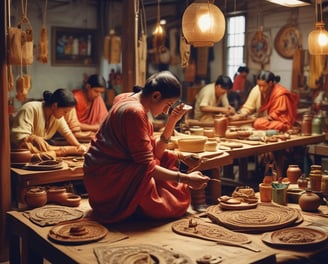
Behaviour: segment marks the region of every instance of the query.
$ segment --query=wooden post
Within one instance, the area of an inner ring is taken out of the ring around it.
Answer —
[[[0,133],[0,261],[6,261],[8,258],[8,246],[5,232],[6,228],[5,217],[5,213],[11,209],[11,190],[10,167],[9,121],[8,108],[8,85],[7,76],[6,53],[7,49],[6,36],[7,20],[8,0],[0,2],[1,8],[0,7],[1,16],[0,39],[1,43],[0,56],[0,84],[1,82],[0,91],[0,122],[1,126]]]
[[[125,30],[122,30],[122,92],[131,92],[136,81],[136,75],[135,54],[136,50],[135,49],[135,39],[136,35],[135,28],[135,18],[136,0],[130,1],[132,0],[124,0],[122,5],[125,10],[124,14],[122,17],[122,28]]]

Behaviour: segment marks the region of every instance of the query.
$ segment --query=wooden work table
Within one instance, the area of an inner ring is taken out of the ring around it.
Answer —
[[[230,154],[232,160],[239,159],[239,182],[247,182],[247,158],[252,156],[269,152],[273,153],[277,167],[277,177],[280,178],[287,175],[282,171],[284,162],[282,153],[287,149],[290,148],[315,144],[325,141],[325,133],[320,135],[303,136],[297,135],[293,135],[289,138],[285,140],[280,139],[275,142],[260,142],[258,145],[242,144],[244,146],[240,148],[234,148],[225,151]]]
[[[16,204],[17,208],[22,209],[26,208],[26,205],[24,197],[26,192],[29,187],[54,183],[74,181],[83,179],[83,160],[65,159],[63,162],[63,168],[54,170],[27,170],[29,169],[11,167],[11,172],[13,191],[13,199]]]
[[[105,246],[122,246],[146,244],[151,244],[182,253],[188,256],[196,263],[196,259],[205,255],[210,255],[223,258],[221,263],[281,263],[287,263],[284,261],[294,261],[302,259],[304,263],[323,263],[322,260],[328,255],[328,241],[322,244],[310,248],[301,248],[297,247],[285,248],[273,247],[266,244],[261,240],[262,233],[243,233],[252,241],[251,245],[261,251],[255,252],[239,247],[218,244],[215,242],[192,237],[179,235],[172,231],[172,221],[129,221],[107,226],[110,231],[121,234],[121,239],[114,241],[109,241],[107,237],[102,240],[82,245],[64,245],[50,241],[47,236],[51,226],[41,227],[33,223],[24,216],[22,212],[11,211],[6,213],[8,234],[10,245],[10,264],[32,263],[34,264],[43,263],[43,257],[52,263],[98,263],[93,250],[98,247]],[[328,218],[319,216],[319,213],[307,213],[301,212],[305,220],[297,226],[323,226],[327,230],[328,222]],[[82,200],[81,204],[79,208],[85,212],[90,210],[87,200]],[[328,213],[328,206],[320,206],[321,213]],[[297,204],[289,204],[290,207],[299,208]],[[191,210],[186,217],[191,217],[194,213]]]

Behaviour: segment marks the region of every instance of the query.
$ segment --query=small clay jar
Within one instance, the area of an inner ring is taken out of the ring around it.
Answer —
[[[296,184],[298,180],[302,173],[302,172],[298,165],[292,165],[294,164],[290,165],[289,164],[287,171],[286,170],[286,175],[288,179],[291,184]]]
[[[35,208],[43,206],[47,203],[47,194],[43,187],[33,187],[27,191],[25,196],[25,200],[27,204],[30,208]]]
[[[317,211],[321,203],[321,198],[316,194],[309,190],[306,190],[306,192],[302,194],[299,198],[298,202],[300,207],[303,211],[307,211],[312,212]]]
[[[214,125],[216,136],[221,137],[225,137],[225,133],[227,129],[229,121],[227,117],[218,117],[214,119]]]
[[[57,186],[59,187],[51,187],[47,189],[47,199],[49,203],[58,203],[60,204],[61,202],[66,200],[67,196],[67,191],[65,187],[61,187]]]

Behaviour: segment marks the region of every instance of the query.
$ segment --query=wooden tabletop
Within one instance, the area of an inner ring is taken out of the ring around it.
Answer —
[[[26,246],[28,241],[34,241],[28,244],[29,251],[20,251],[28,255],[32,253],[42,255],[52,262],[57,263],[98,263],[93,250],[98,247],[107,246],[122,246],[146,244],[150,244],[154,245],[185,254],[191,258],[196,264],[196,259],[205,255],[210,255],[222,258],[222,263],[252,263],[258,261],[257,263],[275,263],[275,257],[278,263],[288,260],[293,260],[303,258],[310,259],[319,254],[327,257],[328,251],[328,243],[321,244],[311,248],[311,250],[297,247],[283,248],[278,248],[267,245],[261,240],[262,234],[242,233],[248,237],[251,241],[251,245],[261,251],[255,252],[239,247],[218,244],[215,242],[187,236],[179,235],[172,231],[172,223],[176,220],[168,221],[141,221],[125,222],[107,226],[109,230],[116,237],[120,237],[117,232],[123,234],[122,239],[115,242],[105,239],[83,245],[63,245],[49,241],[47,236],[51,227],[41,227],[33,223],[24,216],[22,212],[10,211],[7,216],[10,239],[15,239],[14,235],[23,236],[23,240],[21,244]],[[328,225],[328,218],[319,216],[319,213],[307,213],[301,212],[305,220],[299,226],[325,226],[326,230]],[[90,208],[88,204],[87,200],[83,200],[79,208],[85,212],[89,212]],[[11,251],[15,253],[11,256],[13,260],[17,259],[19,249],[15,247],[15,243],[11,243]],[[320,208],[323,213],[328,213],[328,206],[321,206]],[[297,204],[289,204],[288,207],[299,208]],[[39,263],[34,257],[33,264]],[[186,217],[190,216],[194,213],[190,211]],[[25,264],[28,256],[25,255]],[[11,263],[19,263],[14,261]],[[38,250],[41,248],[45,250]]]

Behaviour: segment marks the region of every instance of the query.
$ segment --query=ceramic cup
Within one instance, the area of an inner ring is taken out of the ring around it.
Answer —
[[[260,197],[261,202],[271,202],[272,198],[272,188],[271,184],[264,183],[260,183],[259,185]]]
[[[278,183],[272,183],[272,201],[278,204],[283,205],[287,205],[287,192],[288,184]]]

